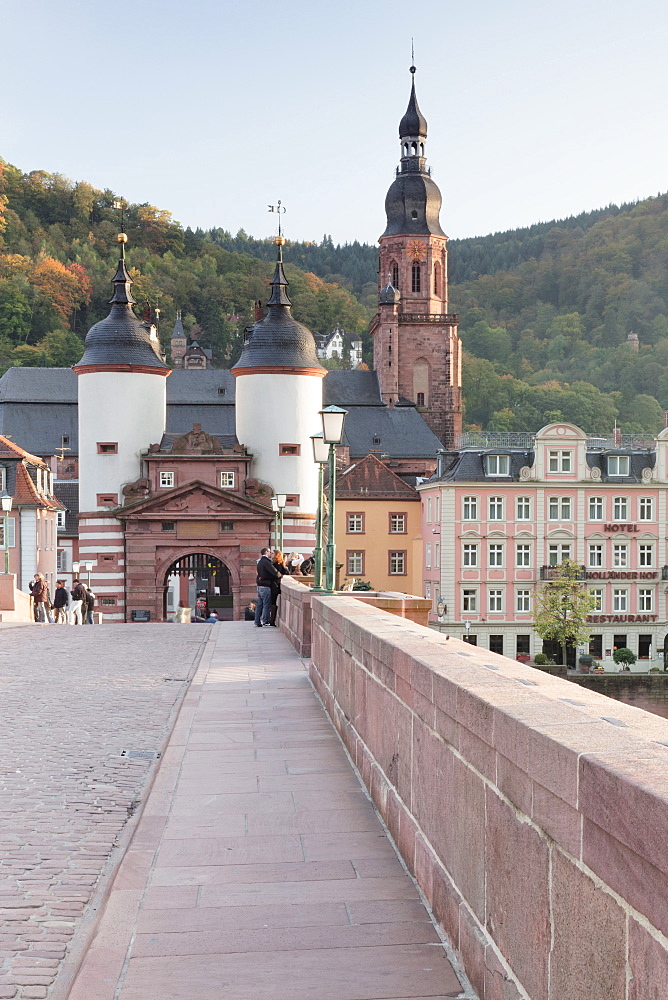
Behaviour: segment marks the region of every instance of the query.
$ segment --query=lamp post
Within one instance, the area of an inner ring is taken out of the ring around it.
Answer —
[[[336,445],[341,443],[345,417],[348,411],[332,404],[320,411],[323,431],[323,442],[329,446],[329,512],[326,565],[326,576],[325,593],[335,593],[335,573],[336,569],[335,554],[335,515]]]
[[[468,642],[470,641],[470,632],[471,624],[472,624],[470,620],[466,620],[464,623],[466,631],[466,636],[465,641]]]
[[[85,561],[84,564],[85,569],[87,572],[87,586],[90,591],[91,579],[91,574],[93,567],[94,563],[91,561]]]
[[[80,570],[80,563],[77,561],[72,561],[72,570],[73,580],[78,578]]]
[[[318,502],[316,518],[316,544],[314,550],[314,591],[322,591],[323,567],[323,555],[322,536],[323,532],[324,468],[329,459],[329,445],[325,443],[322,433],[311,436],[314,460],[318,465]]]
[[[12,508],[12,497],[5,492],[0,497],[1,506],[4,517],[4,526],[3,530],[4,542],[5,564],[4,574],[9,574],[9,546],[8,542],[9,526],[9,514]]]
[[[274,513],[274,548],[283,551],[283,510],[286,504],[287,498],[287,494],[275,494],[271,499],[272,509]]]

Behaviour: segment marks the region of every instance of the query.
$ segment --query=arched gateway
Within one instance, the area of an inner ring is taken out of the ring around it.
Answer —
[[[208,552],[194,552],[181,557],[170,565],[165,575],[165,597],[164,616],[166,620],[171,619],[180,605],[195,609],[198,616],[205,617],[207,612],[215,611],[220,620],[231,620],[235,617],[231,574],[229,568],[222,560]]]

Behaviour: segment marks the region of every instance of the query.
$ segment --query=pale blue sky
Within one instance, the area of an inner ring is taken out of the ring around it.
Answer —
[[[410,38],[415,36],[418,98],[429,125],[428,160],[443,195],[442,225],[451,238],[484,234],[651,195],[668,189],[668,132],[666,125],[668,6],[664,0],[560,0],[474,0],[464,5],[433,0],[318,3],[305,0],[114,0],[0,0],[3,48],[0,156],[24,170],[41,168],[113,189],[130,200],[167,208],[183,225],[216,226],[264,237],[274,230],[265,206],[280,197],[289,210],[284,222],[289,238],[317,240],[327,232],[337,241],[375,241],[384,228],[384,198],[399,156],[397,127],[409,97]]]

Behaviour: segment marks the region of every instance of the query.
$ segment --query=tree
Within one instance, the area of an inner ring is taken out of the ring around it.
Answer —
[[[541,638],[557,641],[561,646],[564,665],[566,661],[566,648],[569,643],[577,645],[588,641],[590,633],[586,618],[596,607],[596,597],[587,590],[581,579],[583,569],[574,561],[567,559],[555,568],[554,577],[543,585],[538,595],[535,616],[535,630]]]

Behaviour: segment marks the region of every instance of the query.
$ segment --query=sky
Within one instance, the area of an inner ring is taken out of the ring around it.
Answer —
[[[668,131],[666,124],[668,5],[664,0],[471,0],[467,5],[446,0],[361,0],[324,3],[311,0],[63,0],[0,0],[3,96],[0,105],[0,157],[26,172],[41,168],[170,211],[183,226],[243,230],[256,237],[273,236],[276,217],[266,210],[280,198],[287,210],[283,221],[287,238],[319,242],[326,233],[337,242],[375,242],[385,227],[384,199],[399,159],[398,125],[410,93],[411,37],[415,46],[417,100],[428,122],[427,158],[443,196],[442,226],[452,239],[488,234],[647,197],[668,190]]]

